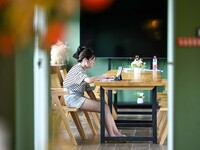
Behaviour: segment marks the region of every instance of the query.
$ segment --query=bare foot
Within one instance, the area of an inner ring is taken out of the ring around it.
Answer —
[[[117,136],[127,136],[123,134],[118,131],[118,132],[114,134]]]

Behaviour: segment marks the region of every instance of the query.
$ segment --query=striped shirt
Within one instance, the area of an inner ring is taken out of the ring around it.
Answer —
[[[85,78],[89,76],[87,74],[86,72],[82,67],[80,63],[79,63],[75,65],[68,71],[67,75],[63,83],[64,87],[69,93],[69,94],[75,92],[84,93],[84,91],[88,91],[92,90],[89,84],[84,81]]]

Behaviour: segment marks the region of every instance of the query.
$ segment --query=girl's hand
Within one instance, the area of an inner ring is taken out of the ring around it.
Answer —
[[[102,75],[102,79],[115,79],[115,77],[114,76]]]
[[[115,79],[115,77],[113,76],[107,76],[106,79]]]

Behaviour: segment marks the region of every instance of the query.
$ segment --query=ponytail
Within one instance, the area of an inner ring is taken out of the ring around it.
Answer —
[[[76,53],[74,53],[73,57],[78,60],[79,58],[80,53],[85,49],[87,48],[84,46],[79,46],[77,49]]]

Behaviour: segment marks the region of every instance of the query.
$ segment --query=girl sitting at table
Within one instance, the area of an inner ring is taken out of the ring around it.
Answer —
[[[90,83],[92,83],[101,79],[111,78],[115,78],[113,77],[102,75],[93,77],[89,77],[86,72],[87,69],[93,67],[95,62],[95,55],[92,49],[88,48],[84,46],[79,46],[76,52],[72,57],[76,58],[78,63],[73,66],[69,71],[64,81],[64,88],[66,88],[69,94],[69,95],[65,96],[65,102],[68,107],[73,107],[81,109],[79,110],[84,110],[92,112],[100,112],[100,102],[98,102],[90,86]],[[117,128],[113,118],[110,111],[109,107],[106,103],[105,106],[105,126],[110,137],[111,136],[125,136],[121,134]],[[86,91],[90,98],[91,99],[84,97],[84,91]]]

